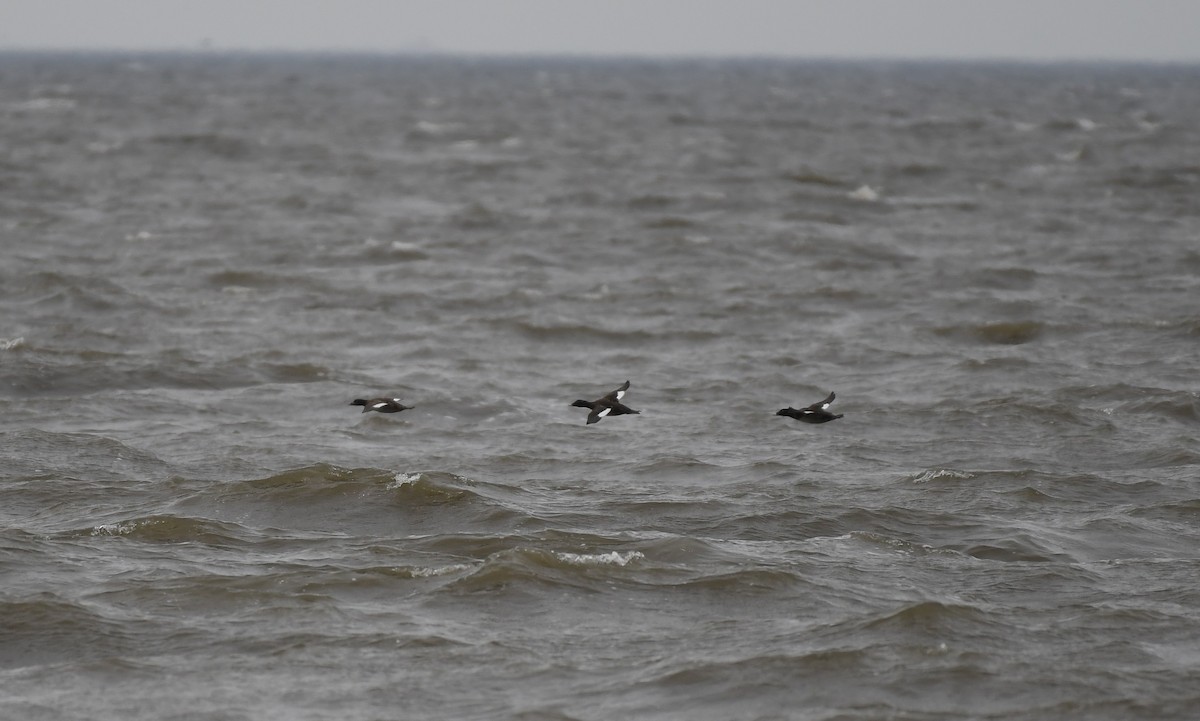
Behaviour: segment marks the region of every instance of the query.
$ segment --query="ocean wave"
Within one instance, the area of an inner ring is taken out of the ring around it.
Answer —
[[[1039,321],[1027,320],[1029,321],[999,321],[935,327],[932,332],[941,337],[956,340],[974,341],[996,345],[1022,345],[1038,340],[1049,330],[1047,324]]]
[[[933,468],[904,477],[906,482],[953,488],[961,487],[981,489],[998,496],[1012,496],[1016,502],[1043,504],[1051,503],[1074,507],[1081,502],[1103,498],[1105,504],[1153,491],[1161,486],[1155,482],[1130,483],[1111,480],[1094,473],[1076,472],[1062,473],[1033,468],[991,469],[966,470],[962,469]]]
[[[846,189],[850,186],[850,181],[827,173],[813,170],[797,170],[786,174],[782,177],[800,185],[812,185],[831,188]]]
[[[312,362],[279,362],[273,358],[257,355],[221,359],[170,348],[149,352],[104,351],[88,348],[48,349],[29,343],[9,362],[0,367],[0,382],[10,383],[27,397],[86,397],[93,394],[156,389],[229,389],[275,383],[310,383],[328,380],[332,373],[331,368]],[[167,405],[177,409],[177,400],[171,400]],[[145,399],[152,405],[154,399]]]
[[[9,110],[19,113],[63,113],[72,111],[77,108],[77,102],[74,98],[62,97],[37,97],[26,100],[13,102],[6,105]]]
[[[1030,290],[1039,282],[1044,280],[1044,275],[1036,269],[1019,266],[999,265],[995,266],[987,266],[967,271],[966,276],[966,283],[976,287],[984,287],[1005,290]]]
[[[219,133],[194,133],[190,134],[168,134],[156,135],[142,141],[181,153],[209,156],[226,160],[240,161],[249,159],[256,149],[260,148],[260,143],[238,136]]]
[[[1162,469],[1200,467],[1200,450],[1179,447],[1178,445],[1155,445],[1147,448],[1130,452],[1129,457],[1135,467]]]
[[[1171,420],[1187,424],[1193,424],[1200,420],[1200,394],[1190,390],[1140,389],[1140,393],[1135,397],[1126,396],[1126,400],[1108,407],[1104,411],[1117,415],[1139,414],[1157,419]]]
[[[948,552],[946,548],[936,548],[920,541],[901,538],[884,533],[869,531],[852,531],[842,538],[890,553],[909,555],[931,555]]]
[[[1189,315],[1181,318],[1153,320],[1150,325],[1155,331],[1163,331],[1186,338],[1200,337],[1200,316],[1193,316]],[[1194,258],[1187,259],[1180,262],[1200,270],[1200,253]]]
[[[771,595],[783,592],[792,592],[805,586],[805,580],[798,572],[781,568],[746,568],[733,571],[712,573],[685,580],[662,583],[690,592],[710,592],[718,594],[766,594]]]
[[[273,527],[329,533],[418,535],[443,533],[452,528],[469,527],[482,533],[503,532],[533,518],[528,511],[511,502],[506,491],[450,473],[427,471],[412,473],[372,468],[345,468],[328,464],[315,464],[256,479],[211,483],[187,482],[189,493],[175,502],[174,508],[196,517],[227,519],[256,528]]]
[[[969,373],[1015,373],[1034,366],[1034,361],[1028,358],[1013,356],[998,356],[986,358],[964,358],[955,365],[956,369]]]
[[[1041,126],[1043,129],[1060,132],[1091,132],[1099,128],[1096,122],[1084,117],[1076,117],[1074,118],[1054,118],[1044,121]]]
[[[195,543],[219,547],[243,544],[252,536],[236,524],[205,519],[166,515],[155,515],[102,524],[79,532],[74,535],[123,537],[133,540],[151,543]]]
[[[442,589],[446,592],[459,593],[495,592],[501,590],[530,594],[540,587],[562,587],[588,591],[600,591],[608,588],[609,583],[622,577],[627,568],[644,558],[644,554],[635,550],[612,550],[596,552],[582,552],[524,546],[515,546],[490,554],[482,564],[464,577],[456,579]]]
[[[1039,527],[1035,531],[1023,524],[1009,524],[996,520],[998,513],[1011,512],[1011,503],[996,503],[991,492],[969,497],[963,508],[953,513],[935,513],[903,507],[849,509],[827,517],[813,518],[802,531],[824,551],[841,557],[846,551],[837,547],[847,542],[890,554],[916,556],[969,556],[992,561],[1073,562],[1086,557],[1086,543],[1077,539],[1072,532]],[[828,538],[841,542],[830,546]]]
[[[267,597],[282,593],[301,594],[310,597],[366,600],[371,598],[388,597],[398,593],[417,593],[424,587],[410,582],[442,583],[441,577],[461,576],[478,567],[477,563],[431,563],[425,564],[406,564],[363,566],[347,566],[328,564],[307,564],[287,563],[275,565],[270,570],[227,579],[227,585],[232,589],[249,594],[260,593]],[[198,589],[202,592],[208,581],[199,578]],[[177,591],[187,593],[182,587],[177,587]]]
[[[349,497],[383,496],[406,502],[428,505],[469,501],[479,496],[467,487],[470,482],[452,474],[436,472],[408,474],[374,468],[345,468],[328,464],[316,464],[286,471],[263,478],[225,483],[217,492],[220,498],[232,500],[241,497],[268,499],[289,503],[301,503]]]
[[[643,221],[642,225],[648,229],[661,230],[682,230],[694,228],[698,226],[697,222],[691,219],[680,216],[670,215],[661,215]]]
[[[644,344],[658,340],[655,334],[642,330],[622,328],[614,328],[575,322],[567,319],[555,320],[515,320],[509,322],[515,331],[533,340],[540,341],[557,341],[609,343]]]
[[[901,633],[916,632],[923,637],[955,637],[983,635],[990,635],[990,630],[1002,624],[1000,620],[980,607],[974,605],[944,601],[926,600],[906,604],[897,609],[881,612],[859,622],[864,628],[880,633]]]
[[[797,678],[806,674],[869,668],[872,656],[867,650],[853,649],[816,649],[785,654],[771,653],[719,660],[665,663],[669,666],[686,666],[681,669],[670,669],[638,684],[660,686],[678,692],[684,688],[695,687],[700,696],[721,697],[736,689],[736,696],[744,698],[747,691],[745,685],[748,679],[762,679],[762,683],[781,683],[786,679]]]
[[[325,381],[335,374],[333,369],[323,365],[307,362],[286,363],[264,362],[251,362],[248,366],[260,376],[262,382],[290,384],[297,383],[313,383]]]
[[[1183,165],[1182,166],[1150,167],[1128,167],[1115,174],[1108,180],[1108,184],[1116,186],[1144,190],[1185,190],[1193,192],[1196,187],[1200,185],[1200,165]]]
[[[976,211],[982,207],[982,201],[974,197],[955,194],[948,194],[944,195],[932,195],[918,196],[914,195],[892,196],[882,200],[889,205],[897,207],[921,209],[950,209],[967,212]]]
[[[990,539],[986,542],[966,544],[954,544],[948,547],[957,548],[967,555],[983,560],[1007,562],[1046,563],[1051,562],[1070,563],[1077,562],[1078,558],[1053,545],[1046,539],[1037,537],[1029,533],[1019,533],[1002,538]]]
[[[670,454],[672,455],[657,455],[638,462],[632,467],[631,471],[638,475],[651,477],[664,480],[669,479],[685,479],[710,476],[722,469],[720,465],[707,462],[691,456]],[[689,505],[697,504],[697,501],[687,501]]]
[[[1098,513],[1091,519],[1074,525],[1070,530],[1072,539],[1078,544],[1077,553],[1081,558],[1092,560],[1118,561],[1124,559],[1184,559],[1194,546],[1194,534],[1191,527],[1136,513],[1136,508],[1102,515]]]
[[[91,606],[67,600],[47,593],[34,598],[20,599],[0,599],[0,616],[3,620],[4,633],[0,637],[0,668],[12,669],[61,663],[80,663],[90,659],[117,656],[127,653],[134,645],[123,624],[102,615]]]
[[[436,556],[482,563],[488,559],[516,548],[537,549],[549,553],[571,553],[580,555],[581,559],[607,557],[609,553],[617,552],[621,558],[631,558],[628,553],[632,550],[645,555],[653,552],[640,543],[631,543],[629,539],[608,537],[584,532],[559,530],[548,528],[529,533],[504,532],[494,533],[485,532],[467,533],[457,532],[453,529],[410,540],[411,548]]]
[[[37,271],[6,278],[4,294],[6,300],[18,300],[34,308],[49,309],[75,310],[85,313],[87,317],[107,311],[131,312],[135,310],[162,311],[162,307],[145,294],[131,290],[123,285],[101,276],[79,274],[61,271]]]
[[[908,477],[906,480],[912,483],[927,483],[932,481],[953,482],[971,479],[975,477],[971,472],[953,469],[939,468],[933,468]]]
[[[498,230],[509,227],[517,223],[521,218],[520,214],[514,211],[498,208],[480,201],[472,201],[464,205],[450,215],[449,221],[458,229],[472,231]]]
[[[399,240],[383,241],[370,236],[363,243],[360,249],[351,249],[352,255],[346,256],[347,263],[361,263],[364,259],[368,261],[394,263],[426,260],[431,257],[430,252],[423,245],[411,242]]]
[[[86,476],[88,482],[103,481],[120,481],[130,484],[141,481],[159,479],[169,472],[169,465],[155,454],[100,434],[51,432],[38,429],[0,432],[0,461],[7,478],[25,475],[43,477],[51,474],[67,478]]]
[[[260,290],[286,291],[290,294],[295,293],[306,293],[318,296],[333,294],[333,289],[318,276],[311,274],[281,274],[272,270],[225,269],[209,274],[207,278],[210,285],[224,290],[245,288]]]
[[[665,658],[651,668],[626,692],[640,703],[625,717],[681,717],[702,719],[779,718],[780,708],[801,708],[813,711],[811,718],[848,719],[925,718],[906,714],[905,693],[892,694],[873,684],[864,696],[862,683],[854,684],[846,679],[876,678],[889,672],[888,665],[876,648],[825,647],[809,642],[787,650],[763,649],[756,653],[730,640],[722,649],[722,653]]]
[[[559,551],[550,551],[555,557],[567,564],[581,566],[608,566],[612,565],[624,567],[634,561],[640,560],[645,558],[644,554],[639,551],[629,551],[625,552],[611,551],[600,553],[578,553]]]
[[[1090,429],[1095,433],[1112,433],[1117,428],[1108,414],[1084,407],[1069,400],[1063,401],[1044,399],[1037,396],[1018,395],[999,397],[980,401],[963,408],[954,409],[950,414],[968,417],[985,422],[992,422],[1005,418],[1022,424],[1035,423],[1047,425],[1066,425]]]
[[[1130,510],[1129,513],[1132,517],[1181,524],[1187,527],[1200,527],[1200,498],[1172,501],[1137,507]]]

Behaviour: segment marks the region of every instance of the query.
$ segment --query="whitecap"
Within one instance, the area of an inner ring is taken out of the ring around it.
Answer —
[[[0,338],[0,350],[10,350],[18,348],[26,344],[24,337],[14,337],[16,338],[8,339]]]
[[[136,530],[138,524],[126,521],[118,523],[104,524],[92,528],[91,533],[92,536],[121,536],[129,534]]]
[[[923,472],[911,479],[912,483],[923,483],[939,479],[965,480],[975,477],[971,473],[964,471],[952,469],[931,469]]]
[[[439,576],[471,570],[474,566],[471,564],[451,564],[446,566],[438,567],[413,568],[408,570],[413,578],[426,578]]]
[[[123,147],[123,143],[119,142],[112,142],[95,141],[87,143],[85,147],[88,152],[95,154],[106,154],[118,150]]]
[[[415,123],[413,127],[415,132],[422,135],[431,136],[441,136],[446,134],[452,130],[454,126],[447,124],[443,124],[422,120]]]
[[[868,202],[873,202],[879,200],[879,192],[867,185],[863,185],[848,194],[850,199]]]
[[[15,103],[12,107],[19,111],[46,112],[56,112],[73,110],[76,106],[76,102],[72,99],[66,98],[43,97],[41,98],[34,98],[26,101]]]
[[[639,551],[620,552],[614,551],[598,554],[581,554],[557,551],[552,553],[561,561],[575,565],[612,565],[625,566],[633,561],[643,559],[645,555]]]
[[[394,475],[394,481],[385,486],[387,490],[395,490],[407,485],[415,484],[421,477],[421,473],[409,473],[399,472]]]

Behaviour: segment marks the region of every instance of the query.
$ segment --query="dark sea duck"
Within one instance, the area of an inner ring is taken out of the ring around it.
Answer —
[[[796,409],[789,407],[778,411],[777,415],[787,416],[806,423],[823,423],[842,418],[844,415],[831,413],[827,410],[836,397],[835,393],[831,392],[827,398],[802,409]]]
[[[370,411],[374,411],[382,413],[394,413],[413,408],[413,406],[404,405],[399,398],[385,398],[363,399],[362,398],[351,401],[350,405],[363,406],[362,414]]]
[[[587,408],[591,411],[587,417],[586,424],[592,424],[609,415],[640,414],[640,411],[632,409],[620,403],[621,400],[630,386],[628,379],[621,387],[594,401],[577,400],[572,403],[572,407],[582,407]]]

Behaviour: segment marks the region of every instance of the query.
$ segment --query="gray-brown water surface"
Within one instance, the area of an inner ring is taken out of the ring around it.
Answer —
[[[1192,719],[1200,701],[1200,107],[1198,67],[342,57],[70,56],[0,56],[0,717],[16,719]],[[630,378],[630,414],[587,426],[574,398],[596,398]],[[843,420],[813,427],[774,414],[833,391]],[[351,398],[394,393],[416,408],[395,415],[361,414]]]

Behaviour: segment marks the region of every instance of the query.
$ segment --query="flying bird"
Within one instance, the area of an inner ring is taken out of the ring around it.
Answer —
[[[572,403],[571,407],[582,407],[590,409],[586,424],[597,423],[601,418],[611,415],[640,414],[640,411],[632,409],[620,403],[621,400],[630,386],[628,379],[621,387],[594,401],[577,400]]]
[[[362,414],[370,411],[374,411],[382,413],[395,413],[412,408],[413,406],[404,405],[399,398],[386,398],[364,399],[359,398],[351,401],[350,405],[363,406]]]
[[[778,411],[776,415],[787,416],[803,422],[816,424],[832,421],[843,417],[843,414],[833,414],[827,410],[837,395],[832,391],[826,399],[799,410],[789,407]]]

